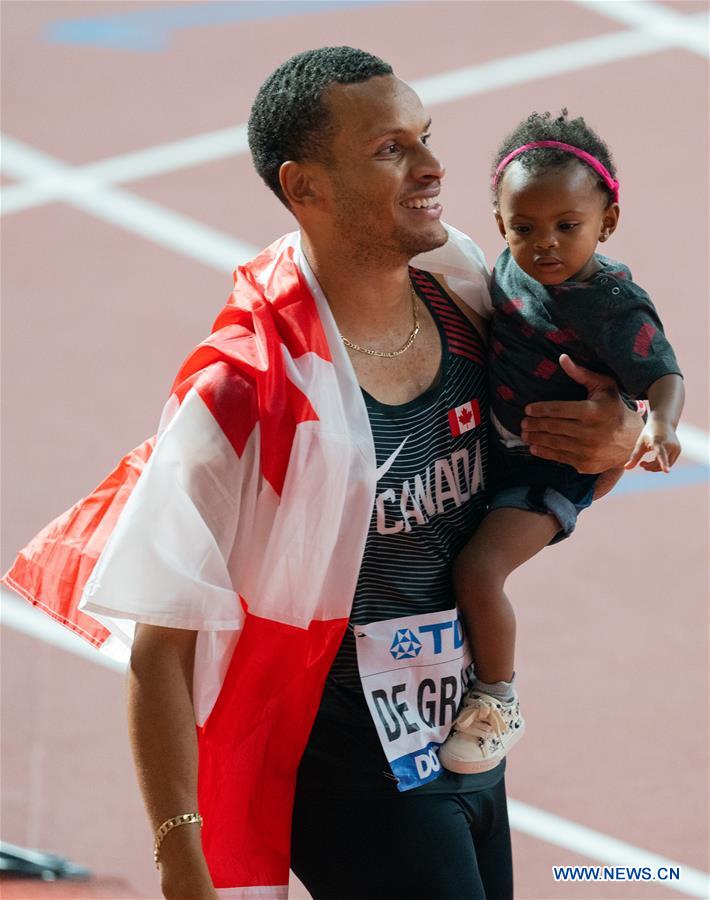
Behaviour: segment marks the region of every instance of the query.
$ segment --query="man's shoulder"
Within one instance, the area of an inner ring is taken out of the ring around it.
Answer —
[[[436,282],[438,288],[461,312],[474,327],[483,339],[487,339],[487,331],[486,320],[488,316],[485,309],[481,312],[477,308],[478,304],[471,303],[469,299],[464,299],[455,288],[459,288],[464,293],[466,289],[466,285],[457,284],[456,279],[448,279],[440,273],[428,273],[428,276]]]

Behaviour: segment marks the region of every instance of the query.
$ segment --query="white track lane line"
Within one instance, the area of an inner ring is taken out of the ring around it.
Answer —
[[[0,625],[22,633],[52,646],[59,648],[88,661],[121,673],[126,672],[127,664],[108,657],[72,631],[61,625],[47,614],[34,607],[27,601],[18,597],[3,587],[0,591]]]
[[[616,32],[549,47],[460,69],[423,79],[412,83],[425,106],[448,102],[506,87],[613,63],[677,47],[672,35],[664,35],[642,30]],[[701,19],[707,23],[707,16],[704,12]]]
[[[707,899],[710,895],[710,874],[639,848],[563,818],[509,798],[508,804],[511,827],[530,836],[610,866],[633,867],[648,867],[653,870],[662,867],[671,868],[680,867],[680,881],[648,882],[689,896]]]
[[[681,868],[681,880],[677,882],[663,882],[664,886],[689,896],[708,898],[708,875],[698,870],[633,846],[586,827],[515,800],[508,799],[511,826],[517,831],[607,865]],[[121,673],[125,672],[126,664],[109,659],[86,642],[41,612],[3,588],[1,593],[0,624],[95,663]]]
[[[173,172],[242,154],[248,152],[247,125],[243,124],[144,149],[99,161],[68,170],[83,176],[77,187],[87,189],[93,184],[94,189],[115,184],[120,184]],[[0,194],[0,206],[4,215],[65,198],[70,199],[76,187],[67,171],[68,182],[63,184],[60,172],[40,171],[27,183],[6,187]],[[5,160],[4,145],[0,163],[4,172],[13,177],[29,177],[16,174],[12,169],[12,158]],[[2,141],[10,140],[3,136]]]
[[[412,82],[412,86],[429,107],[498,89],[648,54],[679,46],[674,29],[652,31],[646,28],[583,39],[458,69]],[[168,173],[247,152],[246,124],[231,127],[121,155],[71,169],[77,181],[70,177],[64,184],[60,170],[46,168],[32,176],[13,172],[12,160],[6,160],[4,150],[0,162],[3,172],[14,177],[32,179],[26,183],[6,187],[0,193],[0,208],[4,216],[56,200],[71,201],[72,195],[112,184],[120,184]],[[699,33],[707,32],[708,14],[687,16],[671,12],[670,17],[681,20],[685,29],[693,29]]]
[[[682,448],[682,458],[710,466],[710,434],[704,430],[692,425],[681,423],[678,428],[677,432]]]
[[[230,272],[238,265],[251,259],[260,249],[237,240],[226,234],[129,192],[99,185],[81,168],[75,169],[12,138],[3,137],[2,156],[3,171],[16,177],[36,178],[47,177],[59,184],[63,181],[61,191],[72,205],[100,219],[222,272]]]
[[[710,37],[706,19],[704,28],[701,18],[676,12],[671,8],[660,3],[646,0],[633,0],[633,2],[620,2],[620,0],[570,0],[575,4],[621,24],[643,29],[650,33],[665,37],[678,46],[704,56],[710,55]]]

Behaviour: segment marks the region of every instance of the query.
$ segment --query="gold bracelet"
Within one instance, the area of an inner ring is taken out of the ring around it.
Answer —
[[[154,861],[157,869],[159,867],[159,851],[165,837],[171,830],[182,825],[196,823],[202,826],[203,820],[199,813],[187,813],[171,818],[162,823],[157,829],[155,833],[154,848]]]

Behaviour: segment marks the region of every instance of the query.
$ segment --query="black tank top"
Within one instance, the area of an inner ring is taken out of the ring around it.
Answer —
[[[387,762],[368,709],[359,679],[353,625],[448,609],[455,605],[451,581],[451,564],[484,516],[487,459],[488,393],[484,342],[475,328],[430,274],[412,268],[410,272],[415,289],[436,322],[442,342],[442,362],[438,381],[419,397],[403,405],[384,405],[363,391],[374,438],[378,473],[376,497],[348,628],[328,677],[317,716],[299,770],[299,788],[336,797],[340,791],[366,791],[370,795],[397,795],[396,781]],[[416,789],[416,793],[456,793],[489,789],[503,777],[505,762],[489,772],[467,775],[445,772],[438,778]]]
[[[371,721],[359,681],[353,625],[449,609],[455,605],[451,582],[451,564],[485,515],[488,409],[486,352],[483,341],[473,325],[432,276],[418,269],[409,269],[416,292],[428,308],[440,332],[443,359],[438,379],[427,391],[408,403],[397,405],[382,404],[363,390],[374,440],[378,473],[376,496],[347,632],[328,676],[321,708],[331,718],[364,723]]]

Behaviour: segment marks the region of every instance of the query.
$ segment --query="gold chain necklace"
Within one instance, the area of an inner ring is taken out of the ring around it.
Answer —
[[[420,325],[417,312],[416,294],[410,280],[409,284],[412,303],[413,328],[405,342],[401,348],[395,351],[382,351],[363,347],[351,341],[341,334],[341,338],[345,346],[349,348],[368,355],[381,358],[394,358],[406,352],[413,344],[420,330]]]

